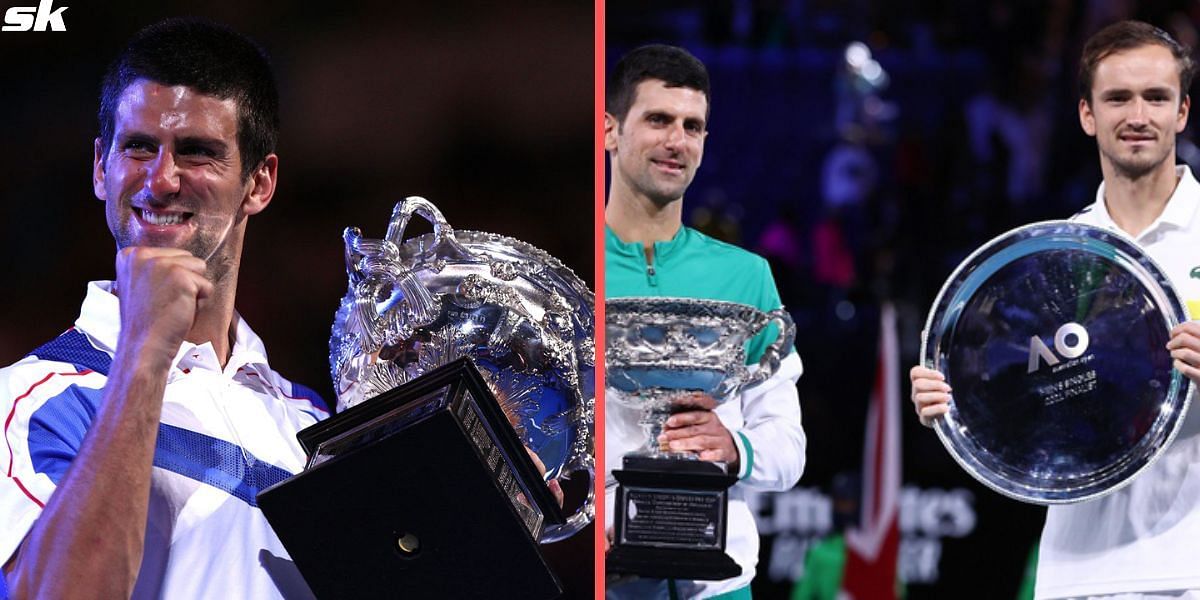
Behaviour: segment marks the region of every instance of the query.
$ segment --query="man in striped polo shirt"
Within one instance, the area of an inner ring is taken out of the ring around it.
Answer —
[[[261,341],[234,310],[237,278],[247,221],[270,204],[277,181],[278,97],[271,68],[259,46],[223,26],[195,20],[168,20],[141,30],[109,69],[102,86],[99,137],[95,140],[93,182],[117,246],[115,281],[91,283],[75,326],[0,373],[0,410],[5,444],[0,449],[0,562],[9,593],[16,598],[237,598],[310,597],[309,591],[256,505],[256,492],[302,469],[304,457],[294,433],[328,414],[316,395],[271,370]]]

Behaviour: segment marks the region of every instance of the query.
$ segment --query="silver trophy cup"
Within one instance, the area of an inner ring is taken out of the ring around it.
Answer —
[[[543,543],[563,539],[586,527],[594,517],[594,296],[584,283],[560,261],[527,243],[491,233],[453,230],[433,203],[419,197],[409,197],[396,205],[384,239],[368,239],[356,228],[347,229],[344,236],[349,288],[337,312],[330,344],[332,373],[340,409],[353,407],[464,356],[479,370],[523,445],[534,453],[546,468],[545,479],[570,477],[581,472],[590,480],[586,500],[563,524],[549,526],[537,536]],[[430,221],[434,232],[405,240],[403,236],[413,214]]]
[[[612,401],[641,411],[640,423],[646,432],[647,442],[635,455],[694,459],[692,453],[671,453],[660,448],[657,438],[670,414],[692,406],[697,392],[708,395],[719,405],[741,392],[766,380],[778,370],[780,362],[794,343],[795,327],[788,313],[782,308],[766,313],[746,305],[724,301],[678,298],[631,298],[610,299],[606,303],[606,378]],[[773,323],[778,324],[778,335],[763,354],[755,370],[746,364],[745,343]]]
[[[766,313],[749,306],[730,302],[675,298],[625,298],[606,301],[606,399],[640,412],[639,421],[647,436],[642,447],[622,457],[622,469],[612,472],[618,484],[614,491],[614,542],[605,562],[607,572],[660,578],[718,580],[740,575],[741,567],[724,552],[727,523],[728,488],[738,479],[724,463],[700,461],[693,453],[673,453],[661,447],[658,438],[670,414],[695,409],[713,409],[778,372],[781,359],[791,350],[795,332],[791,318],[782,308]],[[746,364],[746,343],[773,323],[777,326],[776,336],[754,368]]]
[[[479,597],[559,598],[564,589],[542,554],[540,544],[568,537],[586,527],[594,516],[594,296],[561,262],[525,242],[493,234],[453,230],[433,203],[413,196],[396,205],[384,239],[367,239],[355,227],[344,231],[348,289],[336,314],[329,350],[339,411],[297,434],[309,458],[305,470],[259,493],[256,500],[315,594],[321,597],[377,597],[385,590],[404,590],[409,597]],[[546,482],[581,473],[587,477],[586,493],[573,512],[564,512]],[[413,215],[429,220],[433,233],[403,239]]]

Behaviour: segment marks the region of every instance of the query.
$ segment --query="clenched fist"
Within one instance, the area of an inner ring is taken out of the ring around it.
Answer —
[[[148,360],[165,362],[168,367],[195,321],[198,304],[213,293],[213,284],[205,277],[206,265],[204,261],[181,249],[150,247],[126,247],[118,252],[116,260],[117,292],[120,298],[121,331],[118,345],[119,349],[136,352]]]

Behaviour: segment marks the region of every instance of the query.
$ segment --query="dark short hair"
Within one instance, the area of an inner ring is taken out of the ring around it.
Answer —
[[[1109,25],[1095,34],[1086,42],[1081,58],[1078,79],[1080,98],[1091,104],[1095,70],[1099,63],[1112,54],[1149,45],[1159,45],[1168,49],[1176,60],[1179,74],[1181,97],[1188,94],[1195,68],[1191,55],[1191,49],[1179,43],[1163,30],[1147,23],[1134,20],[1126,20]]]
[[[709,74],[703,63],[685,49],[674,46],[655,44],[636,48],[621,58],[610,75],[606,92],[606,110],[620,121],[624,120],[634,102],[638,84],[646,80],[662,80],[667,87],[684,87],[702,92],[707,100],[710,96]]]
[[[203,94],[223,99],[234,99],[237,106],[237,142],[240,152],[243,179],[247,178],[276,147],[279,127],[279,100],[273,73],[266,54],[254,41],[224,25],[193,18],[172,18],[148,26],[134,35],[125,49],[111,64],[103,79],[98,116],[103,155],[106,159],[115,131],[115,115],[119,98],[125,89],[137,80],[144,79],[168,86],[183,85]]]

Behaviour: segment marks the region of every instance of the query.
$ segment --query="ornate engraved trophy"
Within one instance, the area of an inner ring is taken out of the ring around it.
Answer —
[[[967,472],[998,493],[1035,504],[1062,504],[1100,497],[1128,484],[1159,457],[1182,426],[1194,386],[1173,367],[1166,345],[1171,328],[1189,317],[1165,273],[1131,241],[1114,231],[1070,221],[1049,221],[1018,228],[993,239],[967,258],[946,281],[930,312],[923,337],[922,364],[942,372],[954,390],[949,413],[936,422],[936,431],[948,450]]]
[[[267,516],[318,595],[325,597],[314,581],[329,582],[327,589],[339,596],[358,597],[350,590],[402,590],[417,597],[459,597],[487,592],[500,596],[553,597],[562,592],[536,545],[563,539],[586,527],[594,517],[594,296],[564,264],[525,242],[489,233],[453,230],[435,205],[420,197],[410,197],[396,205],[384,239],[366,239],[356,227],[345,230],[348,290],[336,314],[330,346],[330,360],[340,413],[298,434],[309,456],[306,487],[288,499],[326,493],[339,521],[324,537],[307,532],[291,541],[310,550],[298,556],[288,536],[300,528],[269,512]],[[589,479],[586,500],[568,517],[562,512],[545,482],[581,473]],[[402,237],[413,215],[425,217],[434,232],[406,240]],[[352,539],[345,561],[328,560],[345,538]],[[346,488],[356,491],[356,515],[345,514]],[[363,561],[362,550],[378,546],[381,558]]]
[[[647,436],[644,447],[623,457],[623,469],[612,471],[617,481],[614,516],[614,542],[605,562],[608,572],[666,578],[717,580],[740,575],[742,569],[724,552],[728,488],[738,479],[724,463],[699,461],[694,454],[671,452],[661,448],[657,438],[670,414],[697,408],[697,393],[707,395],[718,405],[743,391],[766,380],[777,371],[781,360],[792,347],[795,331],[790,316],[781,308],[766,314],[750,306],[729,302],[676,298],[621,298],[606,301],[606,400],[641,414],[639,422]],[[778,326],[777,335],[754,369],[746,365],[745,343],[773,323]]]

